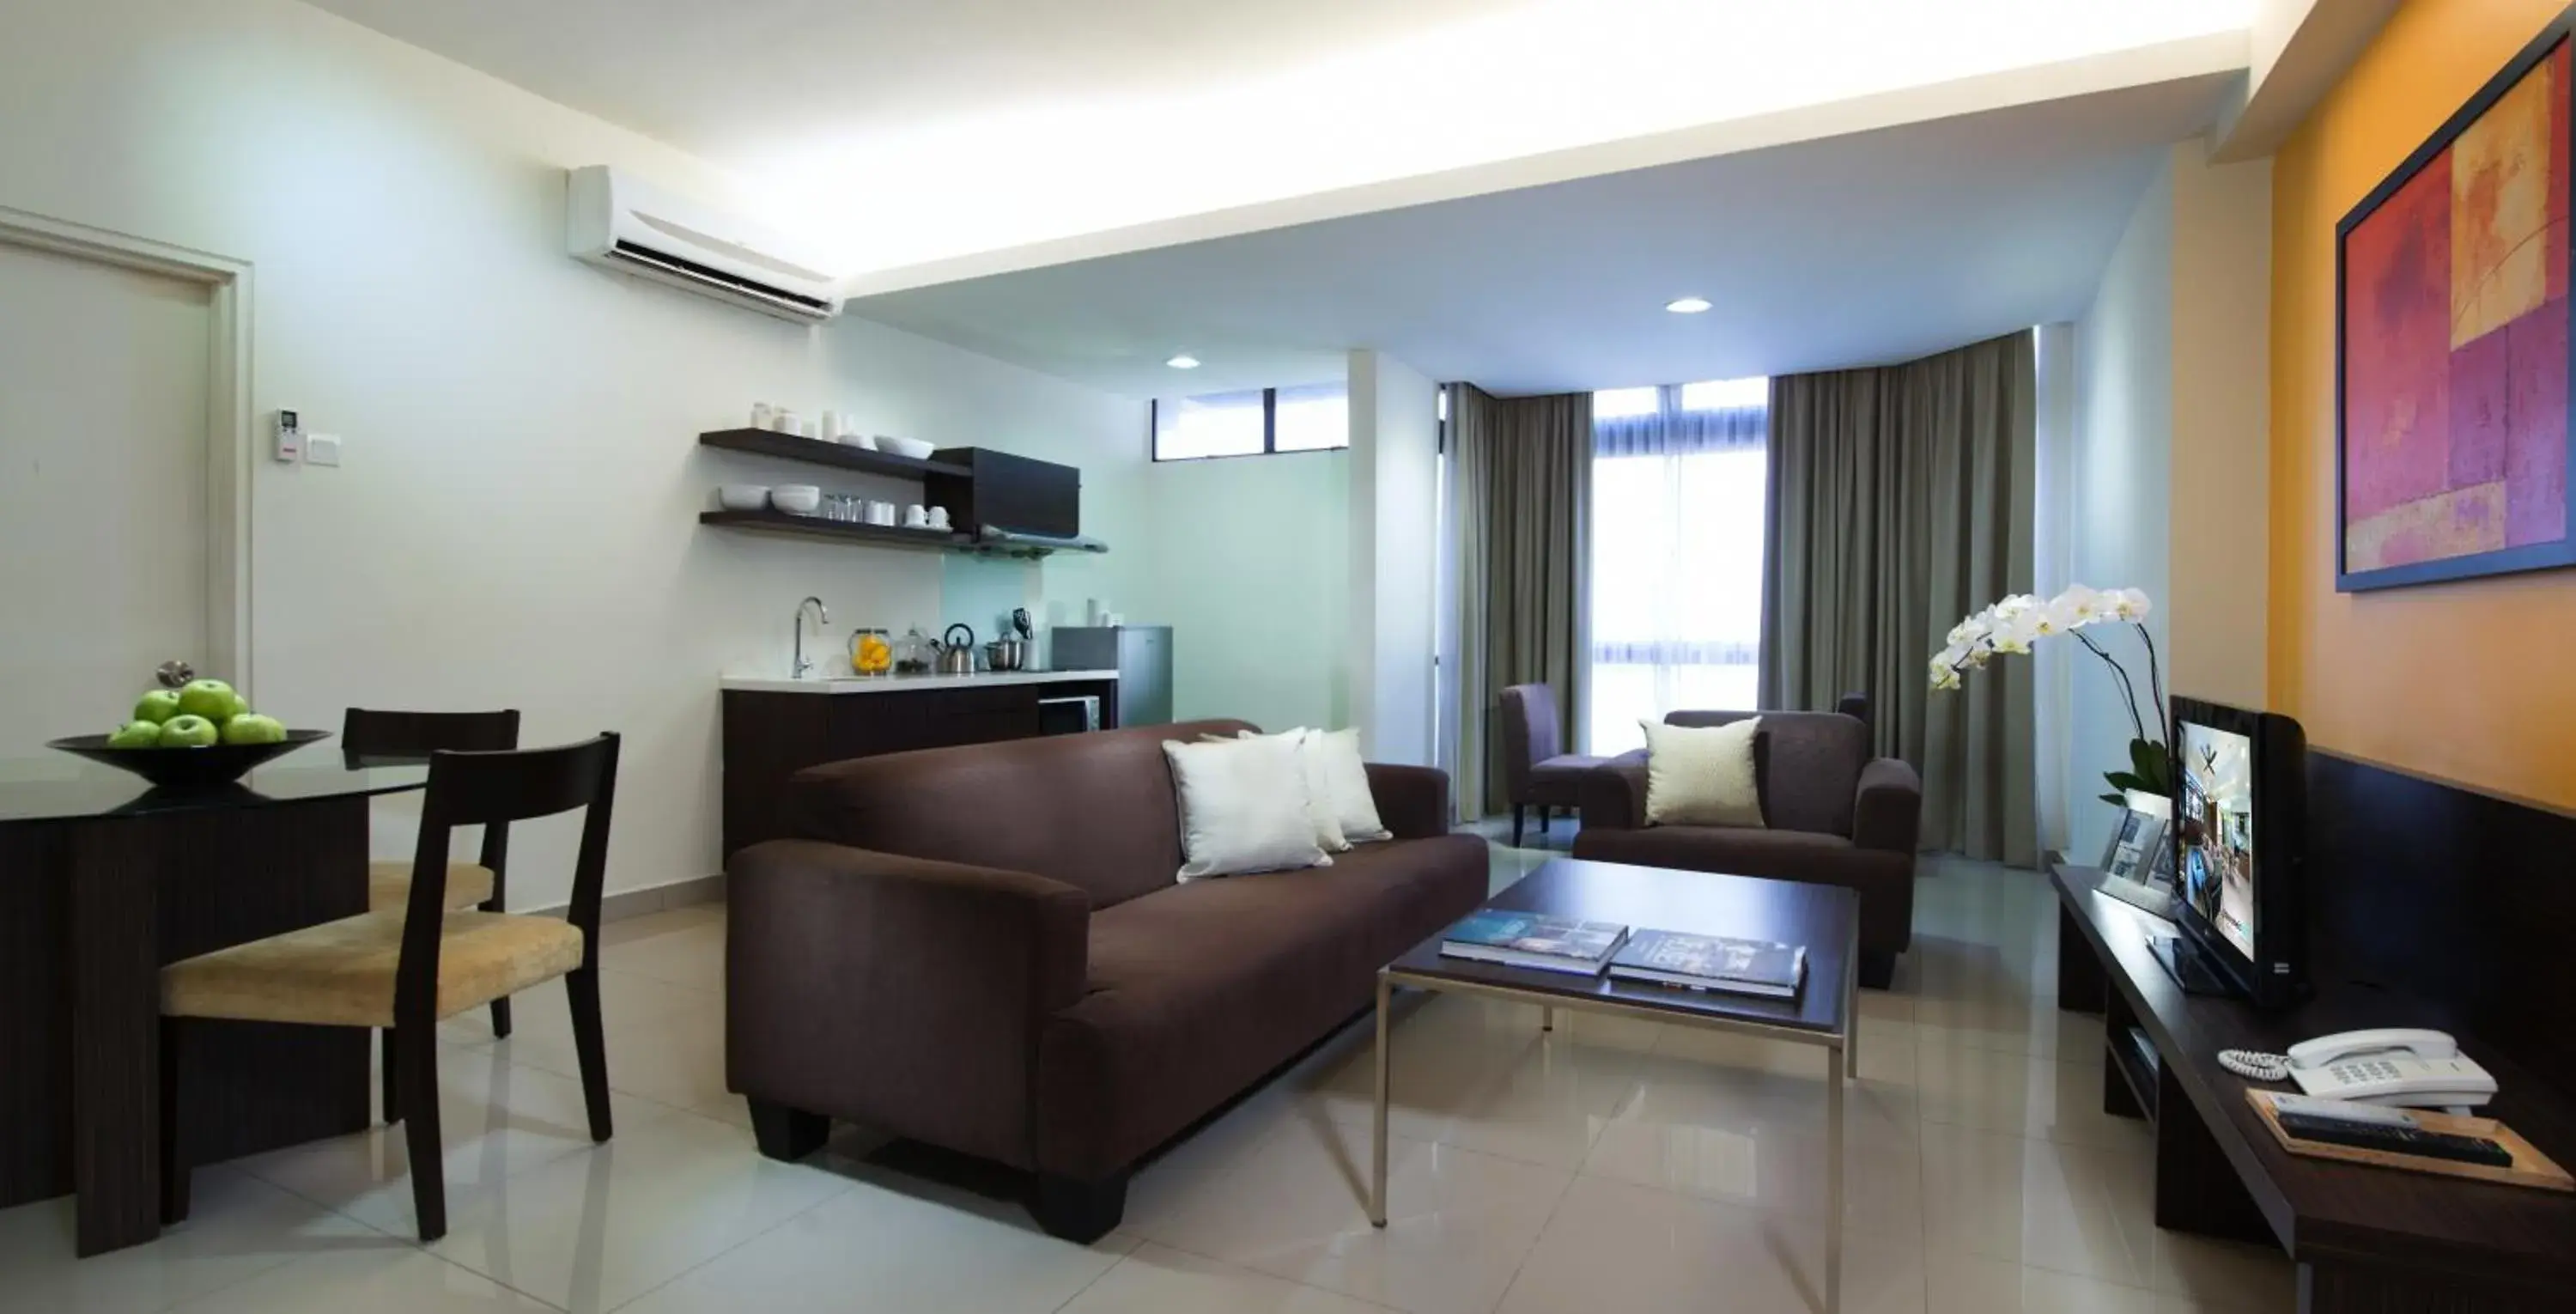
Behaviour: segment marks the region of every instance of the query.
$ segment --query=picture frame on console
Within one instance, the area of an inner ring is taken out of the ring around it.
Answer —
[[[2571,145],[2571,105],[2576,105],[2576,9],[2550,24],[2338,223],[2336,254],[2336,589],[2349,592],[2576,565],[2576,425],[2570,424],[2569,385],[2576,370],[2568,288],[2576,253],[2568,220],[2576,154]]]
[[[2112,833],[2098,866],[2109,875],[2133,881],[2147,881],[2159,865],[2157,855],[2169,847],[2163,842],[2171,804],[2160,796],[2127,790],[2128,806]]]

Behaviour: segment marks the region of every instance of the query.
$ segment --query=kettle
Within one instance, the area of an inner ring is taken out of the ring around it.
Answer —
[[[962,675],[975,673],[975,638],[971,628],[963,623],[953,623],[943,633],[936,660],[937,673],[944,675]],[[963,638],[959,640],[954,637],[961,634]]]

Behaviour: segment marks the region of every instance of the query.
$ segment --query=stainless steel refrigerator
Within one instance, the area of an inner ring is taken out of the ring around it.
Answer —
[[[1058,627],[1050,630],[1050,666],[1058,671],[1112,669],[1119,673],[1116,724],[1122,727],[1169,724],[1172,720],[1173,638],[1170,626],[1127,626],[1111,627]]]

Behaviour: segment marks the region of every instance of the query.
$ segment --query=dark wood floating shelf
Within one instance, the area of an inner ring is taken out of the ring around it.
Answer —
[[[795,515],[774,510],[741,511],[719,510],[703,512],[699,517],[701,524],[776,534],[909,549],[952,551],[973,551],[975,545],[950,531],[889,527]]]
[[[915,458],[768,430],[744,428],[701,433],[699,440],[702,445],[806,463],[901,478],[920,480],[932,475],[970,481],[974,473],[966,466]],[[883,527],[862,527],[884,532]]]

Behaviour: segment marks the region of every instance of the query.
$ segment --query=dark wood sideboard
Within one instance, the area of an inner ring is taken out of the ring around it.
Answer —
[[[2186,996],[2148,952],[2145,938],[2162,923],[2094,891],[2100,872],[2059,864],[2050,875],[2060,901],[2059,1006],[2105,1016],[2105,1111],[2154,1123],[2155,1221],[2160,1227],[2280,1246],[2298,1265],[2302,1314],[2509,1314],[2576,1309],[2576,1196],[2294,1156],[2281,1149],[2243,1097],[2248,1084],[2215,1062],[2222,1048],[2277,1052],[2302,1039],[2364,1027],[2417,1026],[2447,1030],[2500,1081],[2500,1096],[2482,1113],[2502,1120],[2563,1165],[2576,1165],[2576,954],[2576,817],[2338,755],[2312,751],[2308,771],[2310,844],[2305,886],[2312,995],[2294,1008],[2264,1013],[2238,1000]]]
[[[746,846],[786,834],[777,807],[789,776],[807,767],[858,757],[1039,736],[1041,699],[1098,696],[1102,729],[1115,728],[1118,684],[1115,680],[1070,679],[1058,681],[833,694],[724,690],[722,708],[722,850],[728,856]]]

